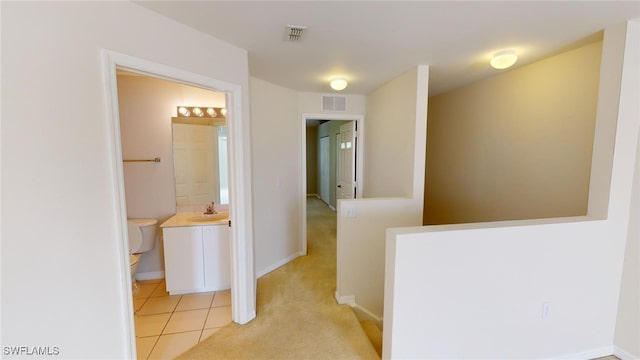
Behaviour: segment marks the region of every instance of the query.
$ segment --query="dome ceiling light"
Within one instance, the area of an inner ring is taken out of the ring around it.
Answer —
[[[347,82],[345,79],[339,78],[337,79],[335,79],[330,82],[330,86],[333,90],[340,91],[346,88],[347,86]]]
[[[514,65],[518,58],[514,50],[504,50],[494,54],[490,62],[491,66],[496,69],[505,69],[510,67]]]

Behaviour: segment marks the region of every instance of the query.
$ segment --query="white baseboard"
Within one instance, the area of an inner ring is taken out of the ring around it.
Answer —
[[[317,194],[307,194],[307,197],[316,197],[317,199],[321,199],[319,195]]]
[[[335,298],[338,304],[344,304],[352,306],[356,306],[355,300],[355,296],[353,295],[345,296],[341,296],[336,290],[335,294]]]
[[[350,306],[359,320],[365,320],[374,322],[377,327],[382,330],[383,328],[383,319],[380,317],[374,314],[369,310],[358,305],[356,301],[356,297],[353,295],[341,295],[336,291],[335,295],[336,301],[340,304],[345,304]]]
[[[358,305],[354,306],[352,306],[352,308],[357,317],[361,320],[365,320],[374,322],[377,327],[382,331],[383,327],[383,319],[380,317],[374,314],[368,310]]]
[[[152,280],[161,279],[165,278],[165,272],[163,271],[152,271],[154,272],[149,272],[139,273],[141,272],[136,273],[136,277],[135,275],[136,280]]]
[[[569,354],[558,357],[554,357],[554,359],[574,359],[578,360],[591,359],[608,356],[614,354],[614,346],[606,346],[604,347],[598,348],[585,351],[577,353]]]
[[[628,352],[614,345],[613,350],[613,354],[617,357],[622,360],[639,360],[640,358],[639,356],[635,356]]]
[[[267,274],[288,263],[300,256],[305,255],[301,252],[298,252],[293,254],[286,258],[256,273],[256,278],[259,278]]]
[[[329,208],[333,211],[336,212],[336,208],[329,204],[328,203]]]

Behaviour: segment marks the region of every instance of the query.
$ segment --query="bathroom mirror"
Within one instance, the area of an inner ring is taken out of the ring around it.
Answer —
[[[224,122],[193,123],[180,118],[172,118],[173,149],[176,193],[176,206],[197,205],[204,205],[213,201],[217,204],[229,204],[227,153],[227,143],[226,126]]]

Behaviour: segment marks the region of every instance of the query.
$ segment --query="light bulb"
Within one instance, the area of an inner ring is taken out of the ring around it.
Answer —
[[[222,116],[226,117],[227,112],[226,108],[221,108],[221,112]]]
[[[190,111],[187,108],[183,107],[179,107],[179,110],[178,108],[179,113],[183,116],[188,116],[190,115]]]
[[[195,115],[199,117],[202,117],[204,114],[200,108],[198,107],[194,107],[193,110],[192,110]]]
[[[335,90],[338,91],[345,89],[347,86],[347,81],[344,79],[338,78],[340,79],[335,79],[330,82],[330,87]]]
[[[497,69],[505,69],[510,67],[515,64],[518,58],[514,50],[506,50],[495,53],[490,62],[491,66]]]

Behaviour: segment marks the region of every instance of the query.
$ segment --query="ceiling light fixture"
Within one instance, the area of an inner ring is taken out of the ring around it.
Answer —
[[[518,58],[514,50],[504,50],[494,54],[490,62],[491,66],[496,69],[505,69],[510,67],[515,64]]]
[[[337,79],[335,79],[330,82],[330,87],[335,90],[338,91],[340,91],[346,88],[347,86],[347,82],[345,79],[339,78]]]

